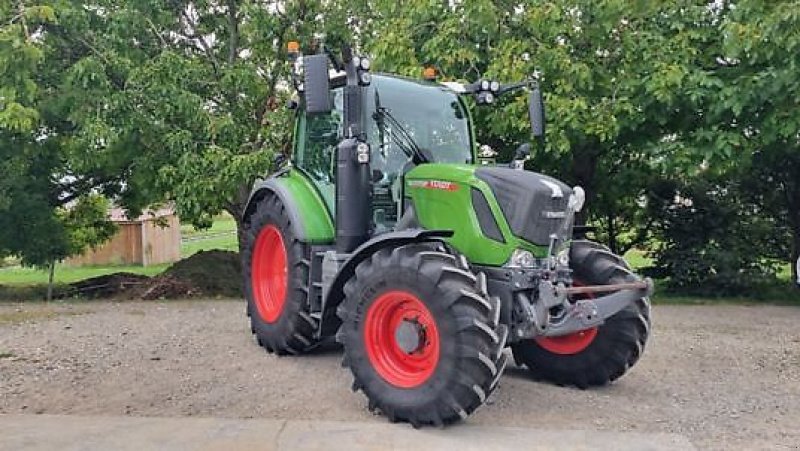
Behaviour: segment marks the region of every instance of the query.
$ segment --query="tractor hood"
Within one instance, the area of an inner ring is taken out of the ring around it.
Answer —
[[[494,167],[481,167],[475,170],[475,177],[485,182],[491,189],[513,234],[531,243],[542,246],[548,245],[553,234],[562,239],[568,238],[562,235],[571,233],[571,227],[564,229],[564,222],[569,214],[568,205],[572,190],[569,186],[551,177],[533,172]]]
[[[548,256],[551,237],[554,233],[561,243],[570,239],[572,231],[572,211],[569,198],[575,197],[572,189],[556,179],[532,172],[515,170],[509,168],[433,163],[417,166],[405,175],[405,195],[411,199],[418,222],[425,229],[455,231],[447,241],[474,263],[489,266],[501,266],[507,263],[516,249],[528,250],[540,259]]]

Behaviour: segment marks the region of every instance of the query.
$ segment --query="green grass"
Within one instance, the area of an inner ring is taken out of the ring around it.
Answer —
[[[232,251],[238,251],[238,244],[236,234],[237,227],[234,218],[227,214],[223,214],[216,217],[211,228],[208,229],[198,230],[190,225],[181,225],[181,231],[183,240],[181,246],[181,255],[185,258],[201,251],[217,249]]]
[[[234,218],[228,214],[222,214],[215,217],[212,226],[207,229],[195,229],[191,224],[181,224],[181,231],[183,238],[199,236],[222,232],[236,232],[236,222]]]
[[[218,249],[232,251],[238,251],[238,244],[235,232],[233,234],[218,236],[213,236],[196,240],[182,242],[181,249],[181,255],[183,258],[188,257],[202,250],[203,251]]]
[[[794,293],[786,292],[785,296],[779,297],[770,296],[762,298],[736,297],[706,298],[693,296],[663,295],[656,292],[652,298],[653,304],[660,305],[775,305],[800,307],[800,292]]]
[[[792,277],[792,273],[791,264],[787,263],[780,266],[778,271],[777,276],[780,280],[791,281]]]
[[[128,266],[122,265],[71,267],[57,264],[54,276],[54,283],[67,284],[89,278],[119,272],[128,272],[152,276],[163,272],[169,265],[163,264],[144,267],[140,266]],[[48,271],[29,268],[15,267],[0,269],[0,284],[27,286],[46,284],[48,279]]]
[[[638,249],[632,249],[625,253],[624,258],[633,269],[640,269],[645,267],[652,266],[653,260],[646,255],[646,251]]]
[[[186,258],[200,251],[219,249],[233,251],[237,251],[236,222],[230,215],[220,215],[215,219],[211,228],[203,230],[196,230],[190,225],[181,225],[182,241],[181,245],[181,257]],[[169,267],[169,263],[149,266],[112,265],[73,267],[57,263],[54,280],[56,284],[67,284],[93,277],[120,272],[127,272],[151,276],[159,274]],[[0,285],[4,285],[16,287],[33,287],[46,284],[48,279],[48,271],[29,268],[25,268],[18,266],[0,267]]]

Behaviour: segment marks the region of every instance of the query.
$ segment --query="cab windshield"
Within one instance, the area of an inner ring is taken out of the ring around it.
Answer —
[[[456,94],[441,86],[404,79],[377,75],[374,78],[365,98],[367,111],[366,122],[368,139],[373,149],[373,157],[371,162],[373,169],[385,169],[391,172],[399,172],[409,159],[399,136],[406,136],[427,155],[431,162],[472,164],[472,152],[469,126],[466,111]],[[381,121],[379,117],[381,110],[397,121]]]
[[[376,75],[366,93],[364,122],[372,153],[371,158],[374,222],[377,233],[391,229],[402,214],[402,174],[421,162],[469,164],[473,162],[472,144],[467,113],[456,93],[438,85],[399,78]]]

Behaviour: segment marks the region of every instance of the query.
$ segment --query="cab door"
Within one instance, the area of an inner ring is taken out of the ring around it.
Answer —
[[[336,148],[343,136],[343,93],[341,88],[332,90],[333,103],[334,107],[328,114],[309,114],[302,110],[299,113],[298,122],[296,130],[297,135],[295,140],[294,165],[305,173],[314,184],[324,200],[330,212],[335,215],[335,183],[336,161]]]

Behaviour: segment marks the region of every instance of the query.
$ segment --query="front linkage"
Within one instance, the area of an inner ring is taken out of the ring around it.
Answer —
[[[608,319],[643,298],[653,294],[653,282],[649,279],[605,285],[573,286],[572,270],[568,266],[560,265],[549,266],[553,258],[539,259],[532,268],[509,268],[479,267],[475,269],[488,275],[492,288],[506,293],[506,298],[511,300],[512,311],[510,342],[514,342],[542,337],[560,337],[600,326]],[[601,293],[612,293],[601,297],[594,296]]]

